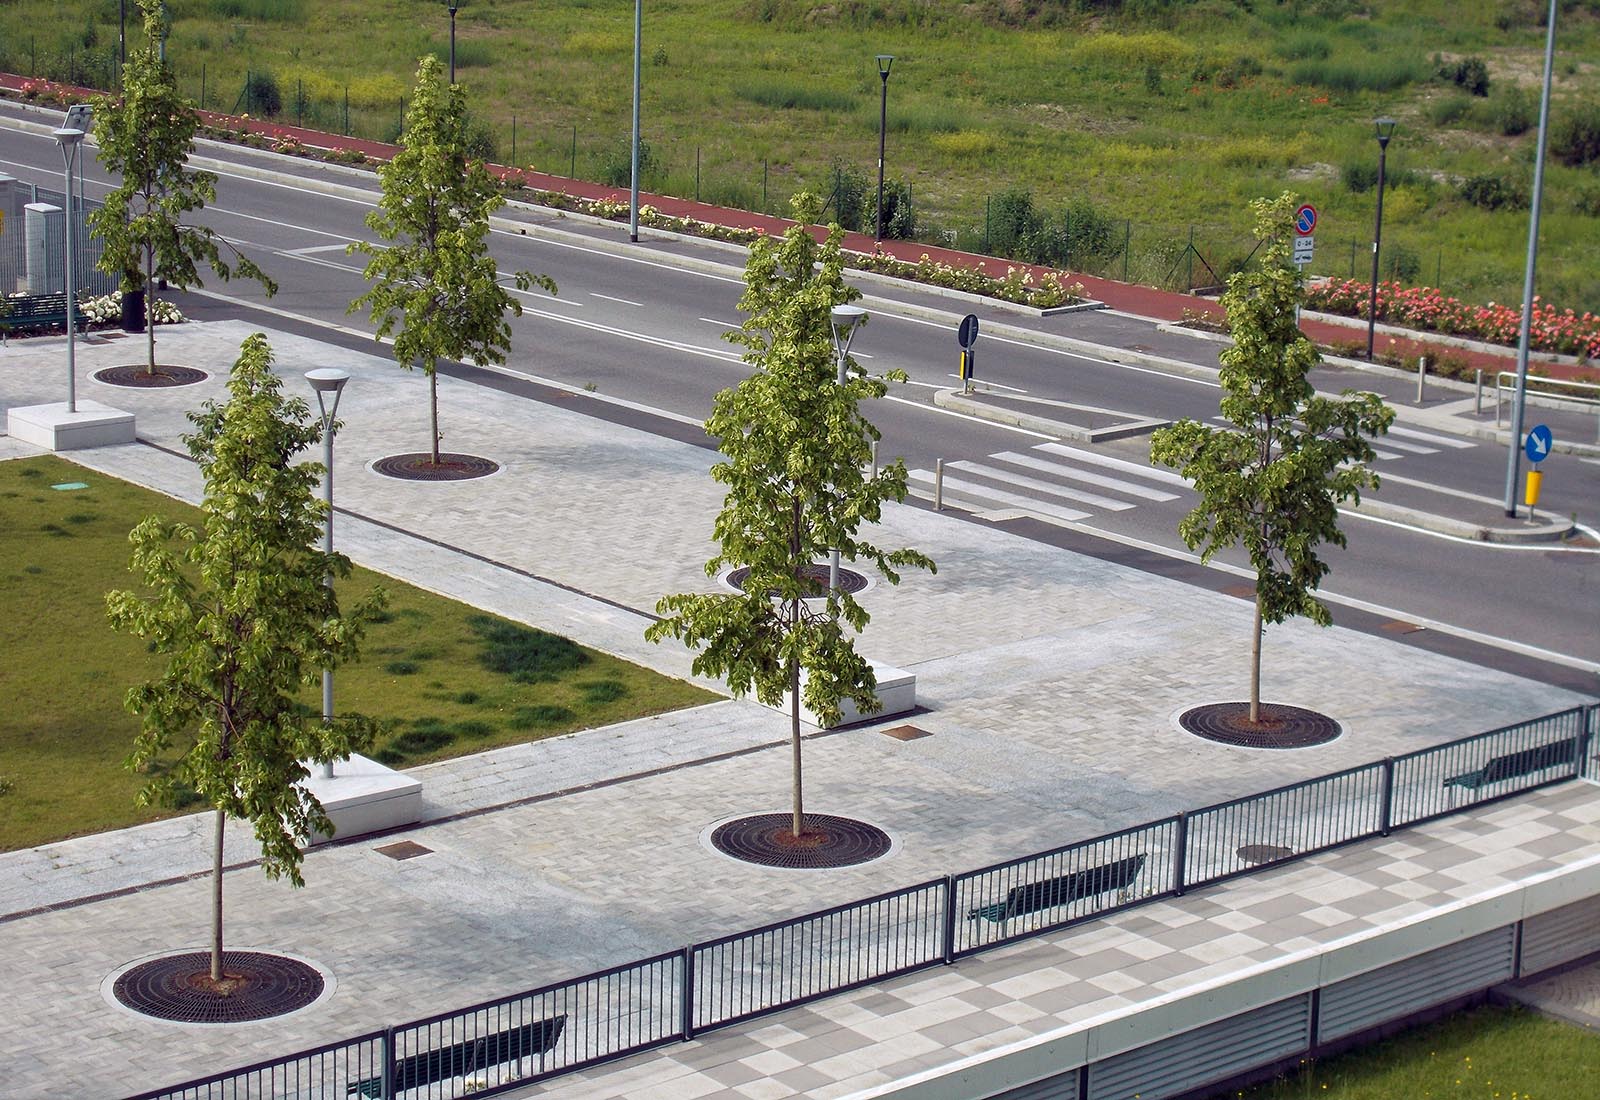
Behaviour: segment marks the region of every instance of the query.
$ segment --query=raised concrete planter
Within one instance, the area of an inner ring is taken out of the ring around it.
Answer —
[[[302,785],[319,800],[335,828],[334,837],[319,834],[309,839],[312,845],[336,838],[341,840],[414,823],[421,817],[421,782],[360,755],[335,762],[333,778],[323,777],[321,764],[308,764],[311,775]]]
[[[909,712],[916,706],[916,674],[876,661],[868,660],[876,678],[876,696],[883,705],[881,709],[870,715],[862,715],[849,698],[840,700],[841,716],[836,725],[847,725],[864,719],[875,720]],[[813,713],[802,702],[801,719],[813,725],[825,728]],[[785,692],[779,710],[786,715],[789,711],[790,703],[789,693]],[[802,674],[802,698],[805,678]]]
[[[10,435],[27,443],[55,452],[135,442],[135,418],[133,414],[120,411],[92,400],[81,399],[76,402],[76,411],[69,412],[66,402],[11,408],[8,413],[7,428]]]

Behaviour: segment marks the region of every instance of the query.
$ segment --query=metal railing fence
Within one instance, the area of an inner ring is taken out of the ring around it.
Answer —
[[[9,188],[9,200],[0,211],[0,220],[4,227],[0,234],[0,295],[60,293],[65,291],[64,238],[64,220],[59,214],[46,218],[42,249],[36,249],[30,271],[26,204],[45,203],[62,209],[65,205],[64,192],[14,181]],[[103,240],[89,229],[88,214],[104,204],[95,200],[86,200],[81,204],[74,200],[74,237],[77,250],[74,262],[74,273],[78,291],[95,295],[113,294],[118,288],[118,279],[99,270],[98,265],[104,251]]]
[[[532,990],[168,1088],[141,1093],[128,1100],[254,1100],[258,1098],[437,1100],[492,1094],[611,1060],[879,980],[944,963],[1219,881],[1563,781],[1600,776],[1593,748],[1600,733],[1600,705],[1575,707],[1503,728],[957,875],[930,881]]]

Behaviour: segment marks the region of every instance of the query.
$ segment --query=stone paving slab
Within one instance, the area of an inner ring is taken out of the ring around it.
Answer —
[[[433,854],[395,863],[361,842],[312,851],[304,890],[292,891],[247,868],[228,874],[229,946],[288,951],[330,967],[339,990],[311,1012],[249,1028],[186,1030],[130,1017],[104,1004],[98,986],[115,969],[152,953],[205,942],[208,885],[198,878],[133,890],[205,868],[203,831],[194,817],[0,856],[0,949],[16,966],[21,1011],[0,1022],[0,1045],[31,1054],[11,1080],[19,1095],[111,1095],[275,1055],[733,931],[1469,734],[1581,702],[1579,696],[1348,631],[1290,624],[1267,634],[1267,697],[1322,709],[1345,724],[1340,740],[1300,752],[1257,752],[1196,741],[1175,728],[1174,715],[1194,702],[1244,693],[1249,604],[909,506],[888,509],[877,540],[930,552],[941,571],[868,590],[865,653],[916,673],[923,711],[908,719],[934,735],[907,743],[880,736],[881,722],[815,737],[806,748],[808,809],[863,817],[889,830],[898,847],[864,868],[797,876],[736,863],[706,849],[703,834],[725,817],[786,807],[789,775],[782,717],[749,703],[724,703],[419,769],[430,823],[404,833]],[[690,655],[641,641],[649,610],[665,591],[714,589],[702,568],[719,493],[707,475],[710,452],[601,422],[573,410],[439,380],[446,448],[487,453],[506,467],[494,477],[446,486],[389,481],[366,468],[384,454],[418,449],[426,430],[425,381],[380,357],[271,333],[284,374],[337,365],[354,375],[340,408],[337,543],[360,563],[681,676]],[[136,412],[142,443],[74,455],[84,464],[194,501],[199,477],[180,452],[185,411],[222,394],[220,372],[197,388],[81,393]],[[44,340],[0,349],[0,404],[55,400],[61,343]],[[159,359],[224,371],[248,327],[225,322],[160,330]],[[1378,885],[1448,891],[1452,853],[1421,850],[1416,877]],[[141,346],[110,340],[81,347],[80,370],[137,360]],[[1302,937],[1341,923],[1337,881],[1301,927]],[[251,844],[236,834],[227,858],[250,860]],[[725,1071],[776,1080],[758,1064]],[[927,1052],[896,1046],[897,1067]],[[66,906],[63,902],[123,890],[105,901]],[[0,438],[0,456],[28,450]]]

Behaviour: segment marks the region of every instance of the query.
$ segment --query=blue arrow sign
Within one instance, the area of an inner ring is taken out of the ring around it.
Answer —
[[[1539,463],[1549,456],[1553,441],[1551,430],[1546,425],[1540,424],[1530,430],[1525,440],[1524,449],[1530,462]]]

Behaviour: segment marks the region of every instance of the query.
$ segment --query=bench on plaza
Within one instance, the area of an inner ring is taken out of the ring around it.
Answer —
[[[1569,738],[1492,758],[1487,764],[1477,770],[1446,778],[1441,785],[1445,787],[1457,787],[1474,792],[1492,784],[1529,775],[1550,768],[1560,766],[1572,767],[1581,757],[1584,746],[1577,740]]]
[[[521,1058],[546,1054],[553,1049],[564,1028],[566,1014],[559,1014],[550,1018],[413,1055],[395,1062],[390,1094],[395,1095],[473,1073],[499,1064],[520,1062]],[[353,1081],[346,1086],[346,1094],[376,1100],[383,1095],[383,1080],[381,1076]]]
[[[1141,853],[1091,868],[1009,889],[1005,901],[970,909],[967,920],[982,919],[997,923],[1116,890],[1126,890],[1142,870],[1147,855]]]
[[[53,293],[0,299],[0,337],[8,337],[11,331],[38,328],[46,328],[66,325],[66,292]],[[81,330],[83,320],[80,314],[77,319]]]

